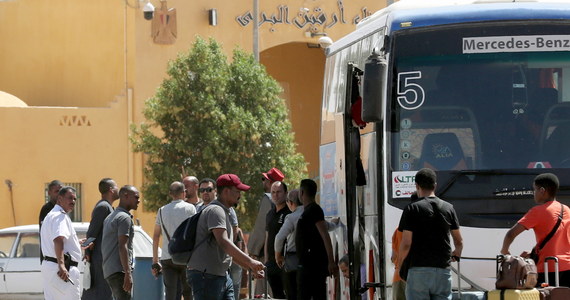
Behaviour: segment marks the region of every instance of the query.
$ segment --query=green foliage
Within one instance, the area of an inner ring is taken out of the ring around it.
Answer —
[[[252,186],[251,190],[243,194],[237,209],[241,227],[245,230],[250,230],[257,214],[258,204],[263,192],[261,184],[261,174],[276,166],[286,174],[285,182],[294,188],[306,174],[306,166],[303,156],[297,152],[286,105],[279,96],[281,89],[278,83],[266,73],[265,68],[254,60],[253,56],[238,49],[234,50],[232,63],[228,63],[220,45],[213,40],[206,41],[198,38],[189,52],[178,56],[176,60],[170,62],[167,70],[168,78],[163,81],[155,96],[147,100],[143,113],[148,123],[132,126],[132,141],[136,151],[146,153],[145,182],[143,188],[145,209],[154,211],[170,201],[168,197],[168,187],[173,181],[181,179],[183,166],[185,173],[200,178],[209,177],[215,179],[223,173],[236,173],[244,183]]]

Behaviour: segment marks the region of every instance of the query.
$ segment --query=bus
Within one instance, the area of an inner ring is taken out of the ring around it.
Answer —
[[[340,217],[339,225],[331,233],[336,260],[348,254],[350,277],[328,280],[329,299],[391,299],[394,267],[391,261],[392,234],[397,227],[403,210],[415,190],[414,175],[420,168],[429,167],[436,171],[438,178],[436,195],[452,204],[457,212],[464,241],[461,265],[461,283],[454,272],[452,286],[473,290],[493,290],[496,276],[496,256],[500,251],[505,233],[534,205],[532,179],[540,173],[551,172],[559,177],[562,187],[557,199],[570,205],[570,2],[554,1],[414,1],[402,0],[379,11],[359,23],[356,30],[327,47],[322,104],[320,147],[320,202],[327,217]],[[518,255],[524,250],[530,250],[535,243],[533,231],[526,231],[511,245],[511,253]]]

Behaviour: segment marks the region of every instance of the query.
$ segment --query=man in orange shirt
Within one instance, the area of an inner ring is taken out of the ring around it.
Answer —
[[[545,281],[544,267],[543,263],[545,257],[551,256],[555,256],[559,259],[560,281],[560,286],[565,286],[570,287],[570,237],[568,232],[570,224],[570,209],[556,200],[556,196],[559,189],[559,181],[555,174],[546,173],[536,176],[533,183],[534,195],[534,200],[538,205],[530,209],[506,234],[501,251],[502,254],[509,254],[509,247],[517,236],[525,230],[533,229],[535,234],[537,244],[541,243],[554,227],[562,210],[562,221],[557,230],[552,237],[543,248],[539,250],[539,262],[537,262],[537,267],[539,275],[538,282],[539,284]],[[549,272],[549,282],[554,282],[554,272]],[[529,252],[525,251],[520,255],[523,257],[529,257]],[[550,270],[555,270],[551,266]]]
[[[399,248],[403,233],[396,228],[393,234],[392,239],[392,254],[391,259],[394,264],[395,271],[394,271],[392,287],[393,300],[406,300],[405,294],[406,284],[402,279],[399,274],[398,255]]]

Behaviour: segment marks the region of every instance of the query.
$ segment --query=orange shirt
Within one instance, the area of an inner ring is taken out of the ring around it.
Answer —
[[[570,270],[570,209],[565,205],[563,205],[564,209],[563,219],[558,229],[551,239],[547,243],[539,252],[539,261],[537,265],[538,272],[544,272],[544,258],[550,256],[556,256],[559,260],[559,271],[565,271]],[[529,210],[518,222],[527,229],[533,229],[534,231],[537,243],[541,242],[549,233],[555,225],[561,210],[561,204],[557,201],[551,201],[538,205]],[[548,271],[553,272],[555,268],[550,263]]]
[[[399,266],[397,265],[398,259],[398,253],[400,245],[400,243],[402,239],[402,235],[403,233],[396,228],[396,229],[393,234],[392,238],[392,242],[393,262],[395,266],[395,270],[393,278],[393,282],[401,281],[402,279],[399,275]]]

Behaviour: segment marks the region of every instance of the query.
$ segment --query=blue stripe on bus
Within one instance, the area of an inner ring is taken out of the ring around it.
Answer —
[[[570,20],[570,3],[565,4],[561,3],[520,3],[513,2],[509,3],[479,4],[436,7],[393,11],[389,17],[391,25],[391,31],[397,31],[402,29],[424,27],[428,26],[486,21],[525,20]],[[407,27],[400,24],[411,22],[411,26]]]

